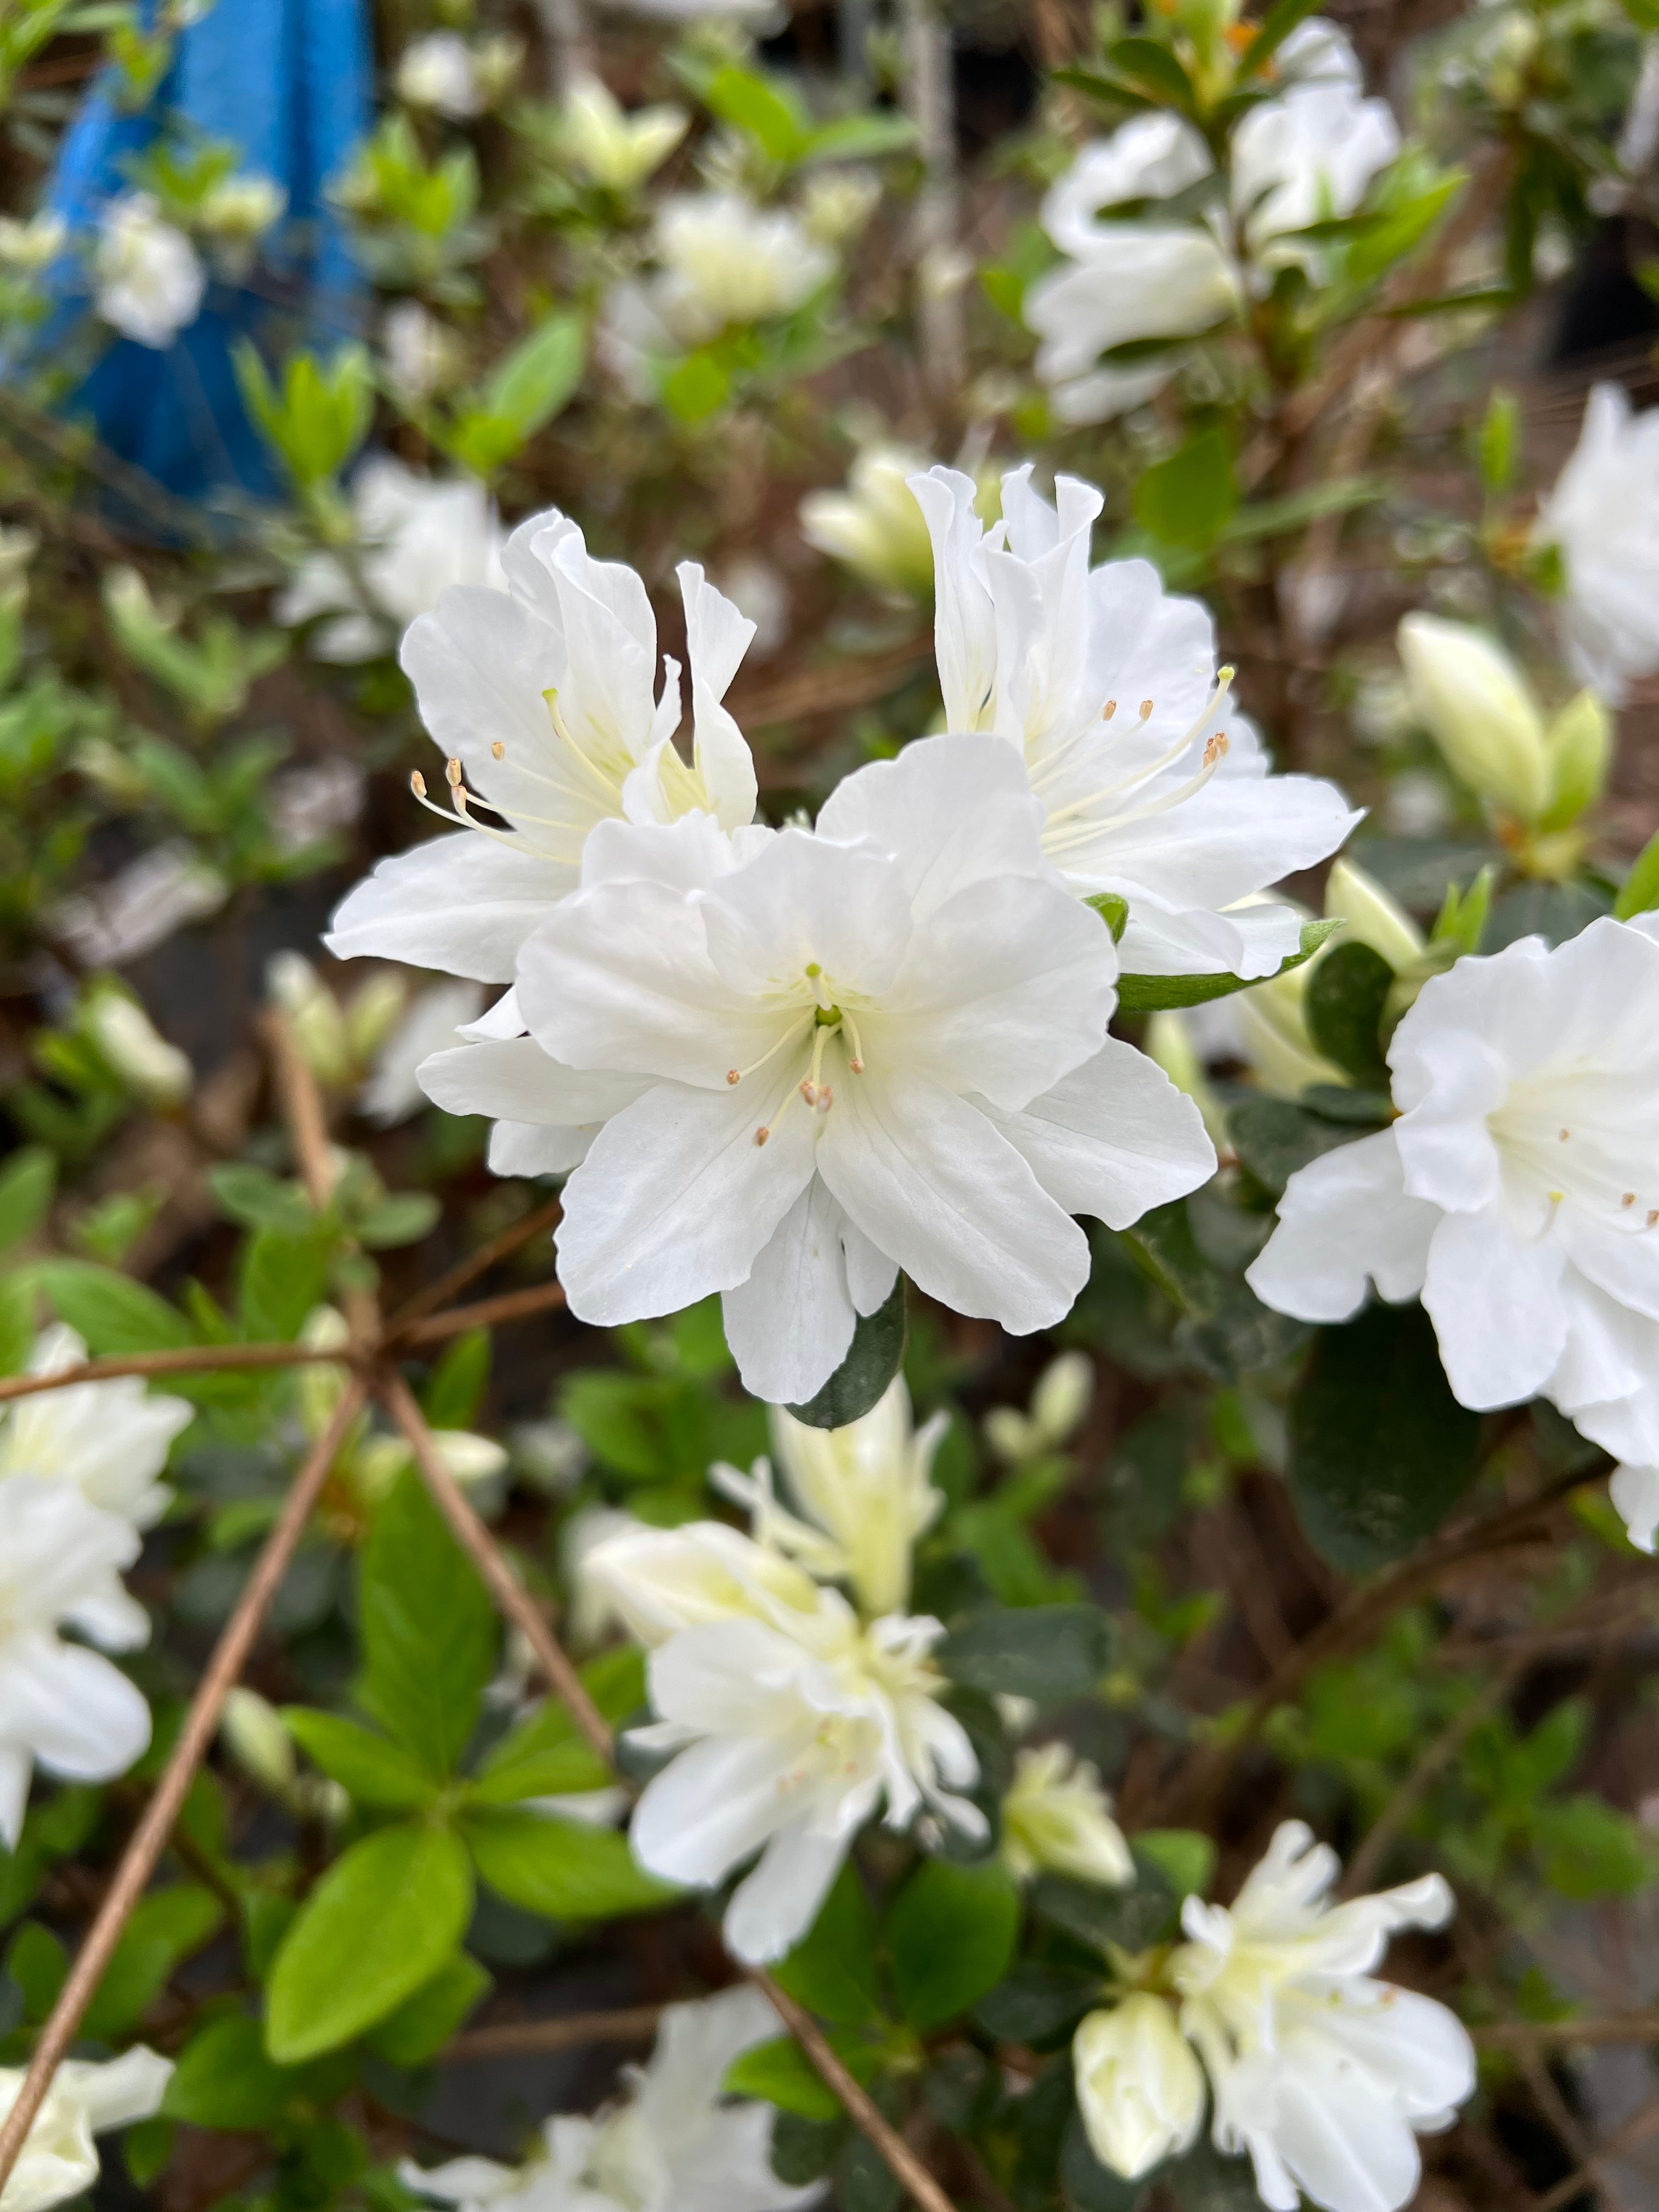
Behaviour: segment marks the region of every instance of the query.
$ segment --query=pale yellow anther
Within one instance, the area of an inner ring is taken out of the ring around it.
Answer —
[[[1634,1206],[1637,1194],[1632,1190],[1622,1194],[1620,1204],[1622,1208],[1627,1209]]]
[[[769,1139],[770,1132],[769,1127],[762,1126],[756,1130],[754,1141],[757,1147],[764,1146]]]
[[[726,1078],[728,1085],[735,1086],[740,1080],[740,1071],[735,1068],[732,1068],[727,1071]]]
[[[452,789],[459,788],[463,780],[463,769],[461,761],[457,757],[451,757],[446,763],[446,775],[447,781]]]
[[[498,761],[504,757],[506,750],[503,741],[494,741],[491,746],[492,757]]]
[[[424,799],[427,793],[427,787],[424,777],[419,770],[411,771],[410,781],[410,789],[417,799]]]
[[[1102,717],[1103,720],[1109,721],[1114,718],[1117,710],[1117,702],[1115,699],[1109,699],[1103,708]]]
[[[1154,709],[1154,702],[1150,697],[1140,702],[1139,711],[1140,719],[1144,720],[1149,720]]]

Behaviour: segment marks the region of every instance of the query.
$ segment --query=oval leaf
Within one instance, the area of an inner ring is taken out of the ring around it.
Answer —
[[[902,1364],[906,1342],[905,1277],[900,1273],[886,1300],[874,1313],[859,1317],[849,1351],[842,1363],[810,1401],[787,1409],[798,1419],[811,1426],[829,1430],[847,1425],[871,1410],[884,1394]]]

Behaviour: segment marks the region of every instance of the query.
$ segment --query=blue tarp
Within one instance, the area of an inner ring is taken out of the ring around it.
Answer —
[[[105,445],[177,495],[192,500],[224,489],[263,495],[275,489],[269,464],[240,404],[229,356],[235,338],[264,333],[276,352],[301,341],[325,349],[353,333],[364,297],[342,230],[324,195],[371,125],[373,64],[365,0],[217,0],[208,14],[178,33],[173,60],[155,97],[141,114],[121,110],[112,73],[94,88],[65,137],[44,201],[84,240],[95,231],[104,203],[129,185],[124,166],[164,131],[232,143],[241,149],[240,169],[274,179],[288,193],[287,214],[246,285],[211,283],[198,319],[165,351],[115,338],[70,403],[71,412],[91,412]],[[47,328],[46,342],[88,310],[82,279],[69,257],[54,271],[68,296]]]

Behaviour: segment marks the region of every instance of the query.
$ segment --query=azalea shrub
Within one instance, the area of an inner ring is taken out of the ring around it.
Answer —
[[[1656,2106],[1654,1547],[1659,1532],[1659,20],[1650,0],[1496,0],[1420,21],[1352,5],[968,0],[416,0],[392,9],[19,0],[1,22],[0,717],[0,2212],[75,2202],[252,2212],[1502,2212],[1641,2201]]]

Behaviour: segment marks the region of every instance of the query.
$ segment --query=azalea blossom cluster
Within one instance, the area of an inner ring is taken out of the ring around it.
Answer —
[[[173,1440],[195,1416],[183,1400],[149,1393],[137,1379],[63,1385],[0,1408],[0,1843],[13,1850],[20,1834],[34,1764],[69,1780],[103,1780],[123,1773],[149,1744],[149,1708],[135,1686],[101,1653],[132,1650],[149,1640],[149,1616],[124,1588],[120,1574],[137,1559],[141,1533],[164,1512],[172,1493],[159,1480]],[[30,1373],[54,1375],[84,1360],[87,1348],[74,1331],[58,1323],[43,1333],[33,1348]]]
[[[1188,1895],[1182,1911],[1182,1942],[1158,1954],[1118,1961],[1124,1983],[1119,2002],[1085,2019],[1073,2043],[1079,2102],[1091,2146],[1106,2166],[1133,2180],[1192,2145],[1204,2121],[1206,2087],[1215,2147],[1250,2155],[1258,2194],[1273,2212],[1293,2212],[1304,2197],[1327,2212],[1397,2212],[1415,2196],[1421,2170],[1416,2136],[1448,2127],[1475,2086],[1474,2051],[1455,2015],[1434,2000],[1373,1977],[1394,1932],[1443,1926],[1454,1911],[1450,1889],[1436,1874],[1391,1892],[1329,1903],[1340,1864],[1300,1821],[1285,1822],[1229,1908]]]
[[[406,632],[402,656],[446,770],[452,833],[384,863],[338,909],[328,943],[339,956],[386,955],[510,988],[419,1077],[436,1103],[494,1121],[489,1160],[498,1173],[567,1175],[558,1270],[577,1316],[605,1325],[673,1311],[717,1291],[745,1387],[771,1402],[803,1403],[824,1383],[902,1271],[945,1304],[1024,1334],[1060,1320],[1088,1275],[1081,1213],[1120,1228],[1206,1181],[1215,1158],[1197,1113],[1149,1059],[1109,1033],[1121,964],[1150,973],[1273,974],[1299,942],[1286,911],[1249,902],[1266,883],[1330,854],[1357,818],[1329,783],[1270,775],[1259,739],[1233,707],[1204,609],[1166,594],[1149,562],[1090,563],[1098,491],[1064,477],[1051,507],[1019,469],[1003,478],[1001,523],[986,531],[968,477],[934,469],[912,482],[933,537],[945,733],[848,775],[809,827],[759,823],[755,763],[726,700],[754,628],[693,562],[681,565],[692,742],[680,752],[681,668],[668,659],[659,684],[656,616],[637,574],[592,556],[576,525],[555,513],[521,524],[501,556],[507,591],[454,586]],[[1121,947],[1091,899],[1127,908]]]

